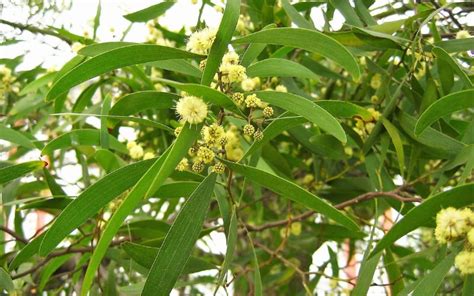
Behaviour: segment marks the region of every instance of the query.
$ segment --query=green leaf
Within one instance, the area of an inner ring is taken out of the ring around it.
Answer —
[[[155,160],[151,159],[134,163],[118,169],[102,178],[98,181],[87,188],[62,211],[45,234],[40,250],[40,255],[44,256],[50,253],[64,238],[98,212],[102,208],[115,198],[133,186],[140,178],[151,166]]]
[[[396,261],[390,248],[386,248],[383,259],[385,270],[386,268],[388,278],[390,282],[394,284],[390,285],[390,290],[393,295],[397,295],[403,290],[404,286],[404,282],[403,275],[400,268],[399,262]]]
[[[152,264],[160,249],[161,248],[156,248],[129,242],[126,242],[120,246],[124,249],[124,250],[133,260],[147,269],[151,268]],[[217,267],[205,260],[195,257],[191,256],[187,262],[181,274],[188,274],[197,272],[205,270],[215,269]]]
[[[179,198],[189,196],[196,188],[199,183],[198,182],[190,181],[182,181],[180,182],[174,182],[162,185],[153,195],[159,198]]]
[[[315,29],[314,25],[308,20],[303,17],[289,2],[288,0],[281,0],[281,4],[287,15],[289,16],[293,23],[295,23],[298,27],[302,28],[311,29]]]
[[[63,134],[49,142],[42,150],[42,154],[49,154],[58,149],[63,149],[78,146],[100,146],[100,130],[92,129],[77,129]],[[109,138],[110,148],[119,152],[124,153],[128,153],[128,151],[124,144],[120,143],[116,138],[109,134]]]
[[[141,295],[169,295],[184,267],[197,240],[207,213],[216,180],[217,175],[213,173],[206,177],[203,181],[196,189],[183,206],[171,227],[155,259],[149,273],[143,290]]]
[[[28,93],[37,91],[41,87],[46,85],[50,82],[54,80],[57,74],[57,72],[51,72],[53,73],[48,73],[34,80],[28,84],[20,91],[19,95],[22,96],[27,94]]]
[[[175,170],[176,166],[186,154],[188,150],[198,137],[202,126],[190,126],[186,123],[175,142],[169,149],[169,154],[165,157],[161,157],[147,170],[125,198],[121,204],[116,210],[108,222],[93,253],[82,284],[81,295],[85,296],[88,292],[92,284],[96,272],[107,250],[110,243],[125,219],[135,208],[142,199],[148,197],[155,192],[164,182],[169,175]]]
[[[57,257],[52,259],[42,270],[41,273],[40,281],[38,285],[38,289],[40,293],[43,291],[49,280],[52,275],[63,265],[73,256],[73,254],[69,254],[69,255]]]
[[[242,56],[240,64],[245,67],[248,67],[260,54],[265,49],[266,45],[267,44],[251,43],[247,48]],[[275,28],[277,26],[274,24],[270,24],[261,29],[264,30],[271,28]]]
[[[137,11],[123,16],[123,17],[132,22],[146,22],[150,20],[154,19],[165,13],[168,9],[172,7],[175,3],[174,1],[164,1],[166,2],[159,3],[155,5],[148,7],[142,10]]]
[[[267,102],[283,109],[302,116],[322,129],[332,135],[340,141],[344,143],[347,141],[346,135],[342,127],[337,120],[328,112],[313,102],[297,95],[287,93],[271,91],[261,91],[256,93],[258,97]]]
[[[123,96],[110,110],[108,114],[112,115],[125,116],[137,113],[145,110],[154,109],[171,109],[174,105],[174,101],[180,97],[176,94],[154,91],[140,91]],[[119,122],[118,120],[110,119],[112,126]]]
[[[335,62],[346,69],[353,76],[354,80],[359,80],[361,74],[359,66],[355,58],[344,46],[334,39],[316,31],[298,28],[277,28],[259,31],[233,41],[234,44],[251,43],[261,43],[283,45],[299,48],[316,53],[333,60]]]
[[[329,3],[339,11],[344,17],[346,22],[351,25],[361,27],[365,26],[364,25],[358,16],[356,12],[352,6],[351,6],[349,1],[343,0],[341,1],[329,0]]]
[[[413,291],[412,296],[421,296],[438,295],[437,291],[450,270],[454,263],[455,257],[458,254],[459,250],[453,250],[450,254],[443,258],[434,268],[431,272],[427,273],[417,285]]]
[[[271,77],[275,76],[280,77],[295,77],[303,79],[318,79],[318,76],[313,72],[304,66],[298,63],[285,59],[274,58],[270,58],[255,63],[251,65],[247,68],[247,75],[251,77]]]
[[[457,111],[474,107],[474,89],[470,89],[461,91],[450,94],[439,99],[432,104],[423,112],[419,118],[416,123],[415,130],[415,135],[419,135],[428,127],[433,123],[439,119],[456,111]]]
[[[159,81],[176,88],[186,92],[187,93],[195,96],[200,97],[206,102],[210,104],[214,104],[220,107],[225,108],[243,116],[244,116],[242,112],[236,104],[225,94],[207,86],[199,84],[187,83],[182,83],[174,81],[164,79],[160,79]]]
[[[0,267],[0,291],[7,290],[5,291],[12,292],[14,289],[14,285],[12,280],[8,272],[2,267]]]
[[[440,156],[444,157],[444,158],[457,155],[465,146],[464,144],[434,129],[429,127],[427,127],[423,133],[418,136],[414,134],[416,119],[404,112],[401,112],[399,118],[400,125],[407,134],[416,141],[441,152]]]
[[[240,0],[227,0],[225,10],[214,41],[211,48],[207,59],[205,68],[202,75],[201,84],[209,86],[212,81],[214,76],[218,69],[222,59],[225,53],[228,49],[228,45],[230,42],[234,33],[240,14]]]
[[[93,57],[98,55],[109,51],[115,49],[132,45],[137,45],[140,43],[129,42],[117,41],[119,42],[113,41],[115,42],[109,42],[97,43],[91,44],[82,48],[78,51],[78,54],[85,56]]]
[[[263,288],[260,271],[260,268],[257,255],[254,246],[254,244],[251,238],[249,233],[247,231],[247,235],[249,239],[252,253],[252,263],[254,270],[254,295],[257,296],[262,296],[263,294]]]
[[[184,74],[187,75],[198,78],[201,78],[202,74],[201,70],[189,62],[185,60],[179,59],[169,59],[171,60],[166,60],[154,62],[147,63],[146,65],[148,66],[152,66],[157,68]]]
[[[345,151],[344,153],[344,148],[340,142],[335,138],[330,135],[323,134],[319,135],[310,136],[309,141],[312,145],[312,151],[315,152],[321,156],[326,158],[331,159],[341,160],[346,158]]]
[[[218,289],[223,283],[228,270],[231,263],[233,259],[237,240],[237,220],[236,213],[234,208],[230,219],[229,228],[227,235],[227,241],[226,243],[227,247],[225,257],[221,268],[217,282],[216,289]]]
[[[365,121],[369,121],[373,119],[372,114],[366,109],[355,104],[346,101],[330,100],[319,100],[314,102],[331,114],[336,117],[343,118],[347,118],[360,117]]]
[[[456,187],[450,190],[440,193],[425,200],[419,205],[412,209],[398,222],[393,226],[390,230],[378,243],[372,252],[370,256],[374,256],[392,244],[397,240],[420,226],[429,226],[434,224],[434,218],[441,209],[448,207],[460,208],[472,204],[472,194],[474,191],[474,183]]]
[[[472,50],[472,45],[474,41],[473,37],[469,38],[461,39],[455,39],[445,40],[434,43],[434,45],[443,49],[447,52],[450,53],[466,51]]]
[[[2,185],[17,178],[21,177],[33,171],[37,170],[46,166],[48,164],[44,161],[29,161],[31,162],[26,162],[14,165],[8,165],[10,166],[0,168],[0,185]]]
[[[340,211],[333,207],[330,203],[311,193],[291,182],[275,175],[259,169],[223,160],[224,163],[232,170],[248,178],[254,182],[273,191],[274,192],[288,199],[296,202],[308,208],[316,211],[353,231],[359,232],[359,229],[356,223],[351,219]]]
[[[97,34],[97,30],[100,25],[101,11],[101,0],[99,0],[99,2],[96,10],[96,14],[94,19],[93,32],[93,39],[96,39]]]
[[[399,165],[400,173],[403,175],[405,164],[405,158],[404,154],[403,145],[400,135],[397,128],[388,120],[382,117],[382,123],[387,131],[390,137],[395,148]]]
[[[45,232],[34,238],[25,246],[18,253],[10,263],[9,266],[9,270],[13,270],[19,267],[21,264],[26,262],[37,253],[38,253],[41,243],[45,235]]]
[[[370,258],[364,259],[359,270],[357,278],[357,283],[352,291],[351,295],[356,296],[363,296],[368,295],[368,291],[372,282],[374,274],[382,253],[379,253]]]
[[[439,47],[435,47],[431,50],[436,56],[438,59],[442,59],[443,60],[450,65],[453,70],[460,78],[463,82],[466,88],[473,88],[474,86],[469,77],[457,62],[443,49]]]
[[[20,132],[8,127],[0,125],[0,139],[22,146],[29,149],[36,149],[36,147],[29,138],[24,135]]]
[[[93,57],[75,67],[57,80],[48,93],[46,99],[51,100],[55,99],[62,94],[66,92],[71,88],[94,77],[122,67],[160,60],[187,58],[196,58],[201,56],[192,53],[177,49],[157,45],[137,44],[116,48]]]

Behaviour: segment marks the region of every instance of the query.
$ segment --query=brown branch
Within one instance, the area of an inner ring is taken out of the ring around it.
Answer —
[[[23,242],[21,243],[27,244],[28,242],[29,241],[17,234],[17,233],[2,225],[1,227],[0,225],[0,230],[8,234],[14,238],[18,241]]]
[[[46,35],[52,36],[62,40],[70,45],[73,43],[72,40],[56,32],[44,29],[43,29],[29,25],[25,25],[8,21],[3,19],[0,19],[0,24],[4,24],[14,28],[20,29],[22,31],[26,30],[32,33]]]
[[[336,205],[334,207],[338,209],[342,209],[349,206],[365,201],[377,198],[378,197],[388,197],[397,200],[401,202],[422,202],[424,199],[413,197],[404,197],[398,194],[397,191],[391,191],[389,192],[370,192],[357,196],[354,198]],[[262,231],[269,228],[279,227],[296,222],[298,222],[310,217],[317,212],[312,210],[291,218],[291,222],[287,219],[271,222],[259,226],[245,225],[249,231]]]
[[[15,274],[10,278],[15,279],[20,278],[29,274],[33,273],[38,270],[52,259],[58,257],[68,254],[79,253],[85,253],[93,251],[96,248],[92,247],[83,247],[79,248],[67,248],[51,253],[42,261],[38,263],[33,267],[23,272]],[[119,245],[124,242],[128,241],[128,239],[119,239],[121,240],[113,241],[110,245],[110,246],[114,246]]]

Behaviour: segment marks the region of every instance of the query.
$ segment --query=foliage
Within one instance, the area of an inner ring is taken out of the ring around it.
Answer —
[[[402,2],[346,1],[226,1],[225,6],[205,0],[188,8],[201,11],[195,27],[172,31],[163,26],[160,18],[176,4],[168,1],[122,16],[136,27],[145,22],[149,33],[144,44],[125,41],[100,42],[96,34],[103,12],[99,3],[90,35],[80,36],[61,28],[25,25],[2,19],[0,23],[15,29],[56,37],[78,53],[59,70],[41,67],[21,71],[22,56],[0,59],[0,158],[0,184],[2,191],[0,289],[11,294],[59,293],[87,295],[168,295],[173,288],[188,295],[230,292],[237,295],[312,295],[321,293],[365,295],[370,292],[398,295],[474,294],[474,189],[472,172],[474,165],[474,101],[472,46],[474,42],[462,20],[470,9],[469,3]],[[32,236],[25,234],[31,216],[49,214],[53,219]],[[218,28],[207,27],[203,10],[213,6],[223,14]],[[57,4],[29,1],[31,14],[53,7]],[[344,25],[336,30],[331,24],[339,13],[346,19]],[[75,166],[81,174],[75,184],[66,183]],[[215,239],[226,241],[225,255],[216,251]],[[317,22],[312,10],[321,12],[324,22]],[[123,138],[127,130],[137,137],[134,141]],[[20,34],[0,45],[19,42]]]

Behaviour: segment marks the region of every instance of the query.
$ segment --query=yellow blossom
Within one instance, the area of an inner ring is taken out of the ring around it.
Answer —
[[[467,225],[465,217],[461,216],[461,211],[451,207],[438,211],[436,218],[435,236],[438,241],[443,244],[456,239],[466,233],[467,229]]]
[[[251,91],[255,89],[256,85],[255,80],[251,78],[245,78],[241,83],[241,88],[245,91]]]
[[[187,158],[183,158],[178,164],[176,168],[177,171],[184,171],[189,167],[189,163]]]
[[[152,152],[146,152],[143,157],[144,160],[151,159],[155,157],[156,155]]]
[[[212,146],[215,146],[221,143],[221,139],[224,137],[225,133],[223,127],[215,123],[209,126],[205,126],[202,130],[202,136],[205,143]]]
[[[456,39],[464,39],[472,37],[468,31],[466,30],[461,30],[456,33]]]
[[[136,145],[132,147],[129,150],[130,157],[133,159],[141,159],[143,157],[144,153],[143,149],[140,145]]]
[[[283,85],[278,85],[275,87],[275,91],[280,92],[287,92],[287,88]]]
[[[225,165],[223,163],[219,162],[218,162],[213,166],[212,167],[212,171],[218,174],[221,174],[225,172]]]
[[[373,75],[370,82],[370,86],[374,89],[378,89],[381,85],[382,83],[381,79],[381,75],[378,73]]]
[[[378,121],[381,115],[381,113],[373,108],[368,108],[367,110],[369,111],[374,119],[375,120],[377,121],[377,119]]]
[[[217,31],[216,29],[206,28],[196,32],[191,35],[187,43],[186,48],[190,51],[194,53],[201,54],[207,54],[213,43],[215,39]]]
[[[181,119],[191,124],[195,124],[203,122],[207,116],[208,109],[206,104],[199,98],[192,96],[185,96],[179,100],[176,106],[176,110],[179,115]]]
[[[84,47],[85,47],[85,45],[78,42],[74,42],[71,46],[73,52],[77,53],[80,50]]]
[[[239,55],[235,52],[229,52],[224,55],[222,60],[222,64],[229,65],[235,65],[239,64]]]
[[[262,112],[264,117],[267,118],[271,118],[269,117],[273,116],[274,111],[272,107],[267,106],[267,107],[264,108]]]
[[[213,161],[215,156],[215,153],[210,149],[204,146],[200,146],[197,152],[197,157],[199,161],[207,164]]]
[[[460,270],[462,275],[470,274],[474,274],[474,252],[464,250],[466,251],[462,251],[456,256],[455,261],[455,266]]]
[[[301,234],[302,230],[302,224],[299,222],[295,222],[291,224],[291,233],[296,236],[299,236]]]
[[[250,136],[254,134],[255,130],[254,126],[250,124],[246,124],[243,128],[243,132],[245,136],[246,135]]]
[[[240,82],[248,77],[246,75],[246,68],[240,65],[228,64],[224,64],[220,66],[219,70],[222,74],[221,78],[224,83],[229,83]]]
[[[261,100],[255,95],[257,94],[251,94],[246,97],[245,102],[247,108],[255,108],[261,105]]]

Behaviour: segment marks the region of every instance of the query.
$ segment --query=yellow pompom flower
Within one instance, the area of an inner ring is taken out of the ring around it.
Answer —
[[[245,95],[239,92],[235,92],[237,93],[232,94],[232,98],[234,102],[238,105],[242,105],[245,99],[244,96]]]
[[[251,136],[254,134],[255,130],[254,126],[250,124],[246,124],[243,128],[243,131],[244,135]]]
[[[474,274],[474,252],[470,251],[462,251],[456,256],[455,260],[455,264],[456,268],[460,270],[461,274],[465,275],[468,274]]]
[[[227,65],[235,65],[239,64],[239,55],[235,52],[229,52],[224,55],[222,60],[222,64]]]
[[[128,141],[126,146],[128,150],[129,148],[129,151],[132,147],[137,146],[137,143],[134,141]]]
[[[296,236],[299,236],[301,234],[302,230],[302,224],[299,222],[295,222],[291,224],[291,233]]]
[[[197,152],[197,157],[199,161],[207,164],[213,161],[215,156],[215,153],[210,149],[204,146],[200,146]]]
[[[275,87],[275,91],[280,92],[286,92],[284,93],[288,92],[287,88],[283,85],[278,85]]]
[[[369,111],[374,119],[375,120],[377,121],[377,119],[378,121],[381,115],[381,113],[373,108],[368,108],[367,110]]]
[[[202,129],[202,137],[205,143],[212,146],[217,146],[221,143],[221,139],[225,136],[225,132],[223,127],[215,123],[213,125],[207,126]]]
[[[206,55],[210,49],[216,37],[217,29],[205,28],[203,30],[195,32],[191,35],[186,45],[186,49],[194,53]]]
[[[176,168],[177,171],[184,171],[189,168],[189,163],[187,158],[183,158],[178,164]]]
[[[456,39],[464,39],[472,37],[468,31],[466,30],[461,30],[456,33]]]
[[[152,152],[146,152],[143,157],[144,160],[155,158],[156,155]]]
[[[250,78],[245,78],[241,83],[241,88],[245,91],[251,91],[255,89],[256,85],[255,80]]]
[[[462,216],[460,211],[454,208],[450,207],[437,212],[436,221],[435,236],[438,241],[443,244],[453,240],[461,236],[466,233],[467,229],[467,225],[466,221]]]
[[[381,79],[381,75],[378,73],[374,75],[373,75],[370,82],[370,86],[374,89],[378,89],[381,85],[382,83]]]
[[[470,243],[470,245],[474,247],[474,228],[471,228],[467,234],[467,238],[469,243]]]
[[[192,171],[198,173],[202,172],[204,169],[204,164],[202,162],[198,161],[198,162],[193,163],[192,167]]]
[[[212,167],[212,172],[214,172],[218,174],[221,174],[225,172],[225,165],[223,163],[219,162],[218,162],[213,166]]]
[[[269,117],[273,116],[274,112],[273,108],[268,106],[263,109],[262,113],[265,118],[271,118]]]
[[[253,135],[255,141],[260,141],[262,140],[264,136],[263,132],[259,129],[255,131]]]
[[[136,145],[132,147],[129,150],[130,157],[133,159],[140,159],[142,158],[144,154],[144,150],[143,149],[140,145]]]
[[[222,74],[221,78],[223,83],[229,83],[240,82],[245,79],[247,78],[246,72],[246,68],[240,65],[228,64],[224,64],[220,66],[219,70]]]
[[[81,43],[77,42],[74,42],[71,46],[73,52],[77,53],[79,51],[83,48],[85,47],[85,45]]]
[[[261,100],[255,95],[257,94],[251,94],[246,97],[245,102],[247,108],[255,108],[262,104]]]
[[[176,111],[183,121],[185,121],[191,124],[197,124],[203,122],[207,116],[208,108],[206,104],[200,98],[192,96],[185,96],[179,100],[176,106]]]

